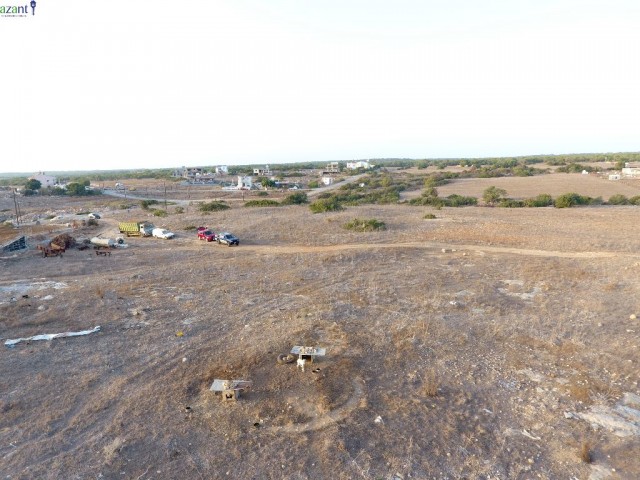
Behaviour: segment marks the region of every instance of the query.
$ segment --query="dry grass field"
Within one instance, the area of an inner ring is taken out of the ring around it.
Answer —
[[[358,479],[640,479],[640,399],[639,394],[640,294],[639,207],[604,206],[566,209],[431,208],[403,205],[350,207],[341,212],[312,215],[306,206],[243,208],[236,193],[230,210],[205,215],[187,203],[185,213],[154,219],[140,209],[121,210],[122,199],[104,196],[89,199],[21,198],[25,216],[95,211],[103,214],[98,227],[70,230],[65,225],[23,226],[31,245],[61,232],[88,238],[96,234],[114,238],[118,221],[148,219],[177,233],[176,239],[129,238],[127,247],[99,257],[90,250],[68,250],[63,257],[42,258],[36,249],[0,256],[0,338],[9,339],[101,327],[100,333],[0,347],[0,477],[4,479]],[[527,185],[514,178],[469,181],[441,186],[439,194],[480,192],[490,184],[506,189],[510,197],[589,191],[545,184]],[[277,365],[276,358],[296,344],[326,347],[327,355],[303,373],[293,364]],[[252,379],[253,387],[236,403],[224,402],[208,389],[214,378]],[[238,248],[199,241],[188,227],[199,225],[233,232],[242,240]],[[355,234],[340,227],[354,217],[384,220],[387,231]],[[619,192],[615,183],[598,180],[603,198]],[[1,198],[0,209],[13,208],[10,198]],[[544,182],[549,176],[523,180]]]

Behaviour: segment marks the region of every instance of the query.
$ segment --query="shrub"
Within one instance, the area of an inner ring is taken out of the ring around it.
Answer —
[[[260,191],[255,195],[262,197],[270,196],[268,195],[270,194],[266,191]]]
[[[243,205],[246,207],[267,207],[280,206],[279,202],[269,199],[262,199],[260,200],[254,200],[248,201]]]
[[[287,196],[281,203],[284,205],[297,205],[304,204],[308,203],[308,198],[306,192],[297,192]]]
[[[383,222],[376,219],[361,219],[355,218],[355,219],[343,225],[343,228],[360,232],[365,232],[381,230],[386,230],[386,224]]]
[[[422,197],[411,199],[409,202],[410,205],[432,206],[439,209],[447,203],[442,199],[436,196],[422,196]]]
[[[525,203],[524,201],[507,198],[504,198],[499,201],[498,205],[499,207],[508,208],[520,208],[525,207]]]
[[[560,196],[555,199],[554,206],[557,208],[569,208],[573,206],[580,205],[585,205],[589,203],[592,199],[589,197],[582,196],[576,193],[568,193]]]
[[[148,200],[142,200],[140,204],[143,209],[148,210],[151,205],[155,205],[159,203],[157,200],[153,200],[152,199]]]
[[[183,228],[185,229],[182,230],[189,231],[194,231],[198,228],[194,225],[189,225]]]
[[[435,214],[430,213],[423,215],[423,219],[435,219],[437,218]]]
[[[483,195],[483,201],[489,205],[493,205],[501,201],[507,193],[506,190],[498,188],[494,186],[491,186],[484,190]]]
[[[635,196],[630,198],[629,200],[629,204],[633,205],[637,205],[640,206],[640,194],[639,196]]]
[[[308,205],[313,213],[320,213],[334,211],[338,211],[343,210],[342,205],[334,197],[326,198],[320,199]]]
[[[611,205],[625,205],[629,204],[629,200],[625,195],[619,194],[617,194],[610,197],[608,203]]]
[[[160,217],[164,217],[168,216],[168,215],[167,211],[159,209],[155,209],[153,210],[152,211],[154,216]]]
[[[175,209],[175,213],[178,214],[183,214],[184,212],[184,208],[179,206],[178,205]]]
[[[558,168],[557,170],[558,172],[569,173],[580,173],[583,171],[592,172],[593,168],[589,166],[585,166],[578,163],[569,163],[569,164]]]
[[[453,194],[444,199],[446,206],[456,207],[477,205],[477,199],[474,197],[469,197]]]
[[[201,203],[198,208],[202,212],[208,212],[225,210],[230,208],[229,206],[221,201],[212,201],[207,203]]]
[[[553,198],[548,194],[541,194],[534,198],[526,199],[524,202],[526,207],[545,207],[553,205]]]
[[[310,181],[308,184],[308,188],[319,188],[320,185],[319,182],[314,180],[315,181]]]

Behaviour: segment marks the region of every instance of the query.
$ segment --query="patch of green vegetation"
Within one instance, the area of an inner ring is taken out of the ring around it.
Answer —
[[[552,196],[548,194],[540,194],[536,197],[527,199],[524,202],[526,207],[545,207],[552,206],[554,203]]]
[[[356,218],[351,221],[343,225],[343,228],[359,232],[368,232],[382,230],[386,230],[386,224],[383,222],[376,219],[360,219]]]
[[[299,205],[308,203],[308,195],[304,192],[297,192],[287,196],[286,198],[281,201],[282,205]]]
[[[569,208],[574,206],[585,205],[589,205],[593,199],[587,196],[583,196],[573,192],[571,193],[567,193],[560,196],[555,199],[554,204],[555,208]]]
[[[152,210],[151,210],[154,216],[161,217],[166,217],[168,216],[168,212],[164,210],[158,209],[154,209]]]
[[[580,173],[584,171],[591,172],[595,170],[591,167],[582,165],[579,163],[569,163],[565,165],[558,168],[556,172],[569,173]]]
[[[310,210],[314,213],[320,213],[338,211],[345,209],[335,198],[331,197],[329,198],[322,198],[314,202],[309,205]]]
[[[502,200],[506,200],[505,196],[507,194],[506,190],[492,186],[490,186],[484,190],[483,195],[483,200],[486,204],[493,205],[497,203],[501,203]]]
[[[526,206],[525,201],[521,200],[517,200],[508,198],[501,198],[498,204],[499,207],[508,208],[522,208]]]
[[[217,211],[226,210],[231,207],[225,203],[221,201],[212,201],[210,202],[201,203],[197,208],[202,212],[210,212]]]
[[[151,205],[156,205],[160,202],[158,200],[150,199],[146,200],[142,200],[140,203],[140,205],[143,209],[148,210]]]
[[[624,195],[620,194],[616,194],[616,195],[611,196],[608,201],[608,204],[613,205],[627,205],[630,203],[628,198]]]
[[[278,201],[269,199],[262,199],[260,200],[254,200],[248,201],[243,205],[246,207],[276,207],[281,205]]]
[[[429,219],[427,220],[435,219],[437,218],[435,214],[431,213],[428,213],[423,216],[423,219]]]

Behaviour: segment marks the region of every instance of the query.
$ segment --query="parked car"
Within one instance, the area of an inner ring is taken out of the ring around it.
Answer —
[[[175,237],[174,233],[165,229],[159,228],[153,228],[152,233],[153,237],[165,239],[170,239]]]
[[[217,235],[217,242],[221,244],[226,244],[229,246],[235,245],[238,246],[239,244],[239,239],[235,236],[232,234],[228,232],[224,232]]]
[[[213,231],[208,229],[202,230],[198,229],[198,234],[197,232],[198,239],[202,240],[206,240],[207,242],[211,242],[216,240],[217,239],[217,235]]]
[[[88,216],[89,219],[101,219],[101,216],[99,214],[95,213],[89,213]]]

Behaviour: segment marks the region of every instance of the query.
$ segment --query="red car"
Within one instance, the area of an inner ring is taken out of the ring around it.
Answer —
[[[202,240],[206,240],[208,242],[216,241],[217,239],[217,235],[212,230],[206,229],[201,229],[202,227],[198,229],[198,234],[197,232],[198,239]]]

